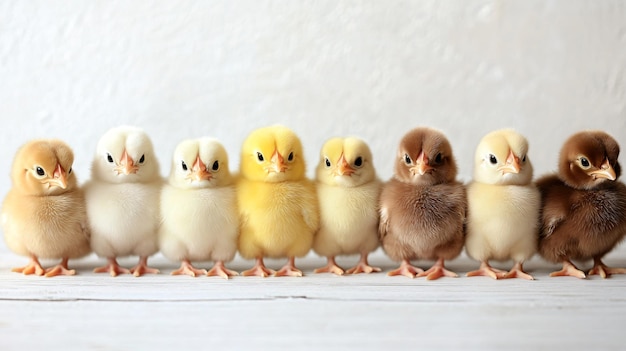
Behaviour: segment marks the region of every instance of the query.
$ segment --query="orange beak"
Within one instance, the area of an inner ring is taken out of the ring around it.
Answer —
[[[63,189],[67,189],[67,175],[65,171],[60,164],[57,164],[57,166],[53,174],[53,178],[51,182]]]
[[[337,165],[337,168],[336,175],[344,176],[342,175],[351,176],[355,171],[355,169],[351,167],[349,163],[346,160],[343,154],[342,154],[339,161]]]
[[[416,165],[415,166],[411,168],[411,170],[414,174],[417,173],[422,176],[434,168],[430,166],[429,167],[429,162],[428,158],[423,151],[419,154],[419,155],[416,161]]]
[[[191,176],[192,180],[200,181],[205,180],[210,180],[212,177],[211,173],[207,171],[206,165],[202,162],[199,156],[197,156],[196,160],[193,165],[192,167],[192,171]]]
[[[512,150],[510,150],[509,154],[506,161],[506,164],[498,168],[498,170],[502,172],[504,174],[508,173],[512,173],[516,174],[520,172],[520,162],[519,157],[515,156]]]
[[[613,168],[610,164],[608,160],[609,159],[605,159],[600,169],[587,173],[591,176],[595,178],[593,179],[599,178],[610,179],[608,180],[614,181],[616,178],[616,174]]]
[[[284,172],[287,168],[287,166],[285,165],[283,156],[276,150],[275,150],[271,158],[272,167],[271,165],[270,170],[271,171],[278,173]]]
[[[120,165],[115,168],[116,173],[119,175],[123,173],[124,175],[135,174],[139,169],[139,167],[134,164],[134,160],[130,157],[126,151],[125,149],[120,160]]]

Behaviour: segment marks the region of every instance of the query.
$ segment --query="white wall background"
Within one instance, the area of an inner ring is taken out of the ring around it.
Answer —
[[[473,150],[481,136],[494,129],[513,126],[529,138],[536,176],[554,169],[560,144],[570,133],[589,128],[609,130],[626,149],[626,1],[332,1],[0,1],[0,196],[4,197],[10,186],[9,172],[15,150],[27,140],[40,137],[57,137],[66,140],[76,151],[75,169],[82,182],[89,177],[89,167],[98,137],[111,127],[123,124],[141,125],[154,139],[164,175],[169,172],[171,154],[176,144],[184,138],[206,135],[221,139],[231,155],[231,169],[238,168],[239,148],[247,133],[258,127],[278,123],[288,125],[302,137],[311,176],[323,140],[336,135],[357,135],[370,142],[381,179],[390,178],[397,142],[408,129],[422,125],[443,129],[453,144],[463,180],[471,179]]]

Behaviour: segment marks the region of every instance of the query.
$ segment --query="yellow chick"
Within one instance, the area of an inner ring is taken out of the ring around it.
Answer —
[[[295,257],[301,257],[307,254],[311,248],[314,235],[319,226],[319,214],[314,184],[305,177],[305,162],[300,139],[289,129],[282,126],[272,126],[255,130],[247,138],[242,145],[240,170],[241,176],[237,183],[237,193],[241,224],[241,232],[239,240],[239,251],[243,258],[256,258],[256,265],[251,269],[243,272],[244,276],[260,276],[265,277],[271,274],[278,276],[302,276],[302,272],[295,267]],[[277,272],[265,267],[263,257],[279,258],[288,257],[288,263]]]
[[[532,276],[524,272],[522,266],[523,262],[533,256],[537,250],[538,236],[538,222],[540,207],[540,192],[532,183],[533,169],[527,154],[528,150],[528,142],[523,136],[512,130],[507,129],[490,132],[481,140],[476,150],[474,176],[473,182],[468,185],[468,213],[466,249],[469,256],[481,262],[480,270],[469,272],[467,276],[489,276],[495,279],[517,277],[532,280]],[[512,259],[515,263],[514,267],[507,273],[491,267],[488,262],[491,259],[502,261]]]
[[[13,252],[32,258],[27,266],[13,269],[13,271],[25,274],[45,275],[49,277],[60,275],[74,275],[76,271],[68,269],[68,259],[86,256],[90,251],[88,227],[83,192],[78,188],[76,178],[72,168],[74,157],[71,148],[61,140],[35,140],[27,143],[17,151],[11,173],[13,186],[5,198],[2,208],[2,224],[7,245]],[[43,270],[38,258],[62,259],[61,263],[55,267]]]
[[[234,180],[229,171],[228,157],[223,145],[211,137],[191,140],[185,140],[178,145],[174,153],[169,181],[161,190],[161,224],[159,230],[159,245],[161,251],[166,258],[182,262],[180,269],[173,271],[173,275],[185,274],[193,276],[204,274],[211,276],[220,276],[226,279],[238,273],[225,268],[224,262],[232,260],[237,250],[237,240],[239,233],[239,223]],[[215,260],[214,266],[210,271],[194,268],[190,261],[206,261]]]
[[[369,266],[367,260],[368,254],[379,246],[378,233],[378,200],[382,184],[377,178],[373,164],[371,151],[365,142],[356,138],[334,138],[327,141],[321,150],[320,159],[316,172],[316,187],[320,209],[320,228],[314,240],[313,249],[320,255],[327,257],[328,262],[326,266],[315,270],[316,273],[330,272],[339,275],[343,274],[344,270],[335,263],[335,256],[340,255],[360,254],[360,260],[356,266],[346,271],[348,273],[364,273],[379,272],[381,268]]]

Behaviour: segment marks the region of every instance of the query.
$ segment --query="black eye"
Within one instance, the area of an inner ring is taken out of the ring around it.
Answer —
[[[211,170],[216,171],[219,169],[219,162],[217,160],[213,163],[212,168],[213,169]]]
[[[522,158],[522,162],[526,162],[526,156],[525,154]]]
[[[289,156],[288,154],[288,161],[293,161],[294,157],[293,152],[290,152]]]
[[[590,163],[588,159],[584,157],[583,156],[580,160],[581,164],[584,168],[586,168],[590,167]]]
[[[72,168],[70,168],[68,172],[68,174],[71,174],[72,172]]]
[[[435,163],[440,164],[442,162],[443,158],[441,154],[442,153],[438,153],[435,158]]]
[[[146,156],[142,155],[139,161],[139,163],[144,163],[145,159],[145,157]]]
[[[362,166],[363,162],[362,157],[357,157],[354,163],[355,166],[358,167]]]
[[[107,160],[109,163],[113,163],[114,161],[111,155],[112,154],[107,154]]]
[[[412,161],[408,154],[405,154],[404,159],[405,163],[408,165],[409,165],[413,162]]]
[[[491,155],[490,153],[489,158],[490,163],[495,165],[497,163],[497,159],[492,153]]]
[[[36,167],[36,172],[39,176],[43,176],[45,175],[45,171],[40,167]]]
[[[330,167],[331,165],[331,163],[328,158],[325,158],[325,161],[326,167]]]
[[[257,153],[257,157],[259,161],[264,161],[264,158],[262,153],[258,152]]]
[[[184,161],[182,161],[182,167],[183,171],[187,171],[188,169],[188,167]]]

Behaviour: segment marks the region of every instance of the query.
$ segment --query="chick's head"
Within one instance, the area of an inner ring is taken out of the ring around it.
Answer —
[[[154,152],[152,142],[146,133],[140,128],[128,126],[122,126],[111,129],[104,134],[99,141],[97,146],[96,155],[92,165],[92,175],[94,178],[112,183],[119,183],[150,182],[159,178],[159,168],[158,161]]]
[[[74,159],[73,153],[70,147],[62,141],[54,139],[49,140],[35,140],[27,143],[20,148],[16,154],[13,165],[11,175],[14,186],[25,193],[31,195],[58,195],[74,189],[77,183],[72,167]]]
[[[201,188],[220,186],[227,185],[232,183],[232,178],[230,173],[227,152],[221,143],[215,139],[211,138],[199,138],[201,139],[186,140],[180,143],[176,148],[173,156],[170,176],[169,181],[171,185],[182,189]]]
[[[395,166],[394,177],[403,182],[418,185],[433,185],[455,181],[457,173],[457,167],[453,155],[451,146],[444,134],[434,129],[428,128],[417,128],[408,132],[402,139],[399,146]]]
[[[617,141],[612,137],[606,133],[601,131],[584,131],[572,135],[564,144],[561,150],[559,164],[559,175],[565,183],[575,188],[584,189],[591,189],[607,181],[615,181],[621,175],[621,167],[618,160],[620,150]]]
[[[497,185],[528,185],[532,181],[533,171],[532,165],[527,155],[528,149],[528,143],[525,137],[511,129],[504,129],[491,132],[482,138],[476,150],[475,155],[474,180],[481,183]]]
[[[278,182],[303,179],[305,175],[305,162],[301,143],[296,134],[286,127],[277,125],[258,129],[252,132],[246,139],[243,144],[242,149],[240,169],[242,176],[250,180],[269,182]]]
[[[317,180],[325,184],[352,187],[361,185],[374,180],[376,176],[370,149],[366,143],[358,138],[349,137],[347,138],[333,138],[327,141],[322,148],[320,155],[320,161],[316,169]]]

